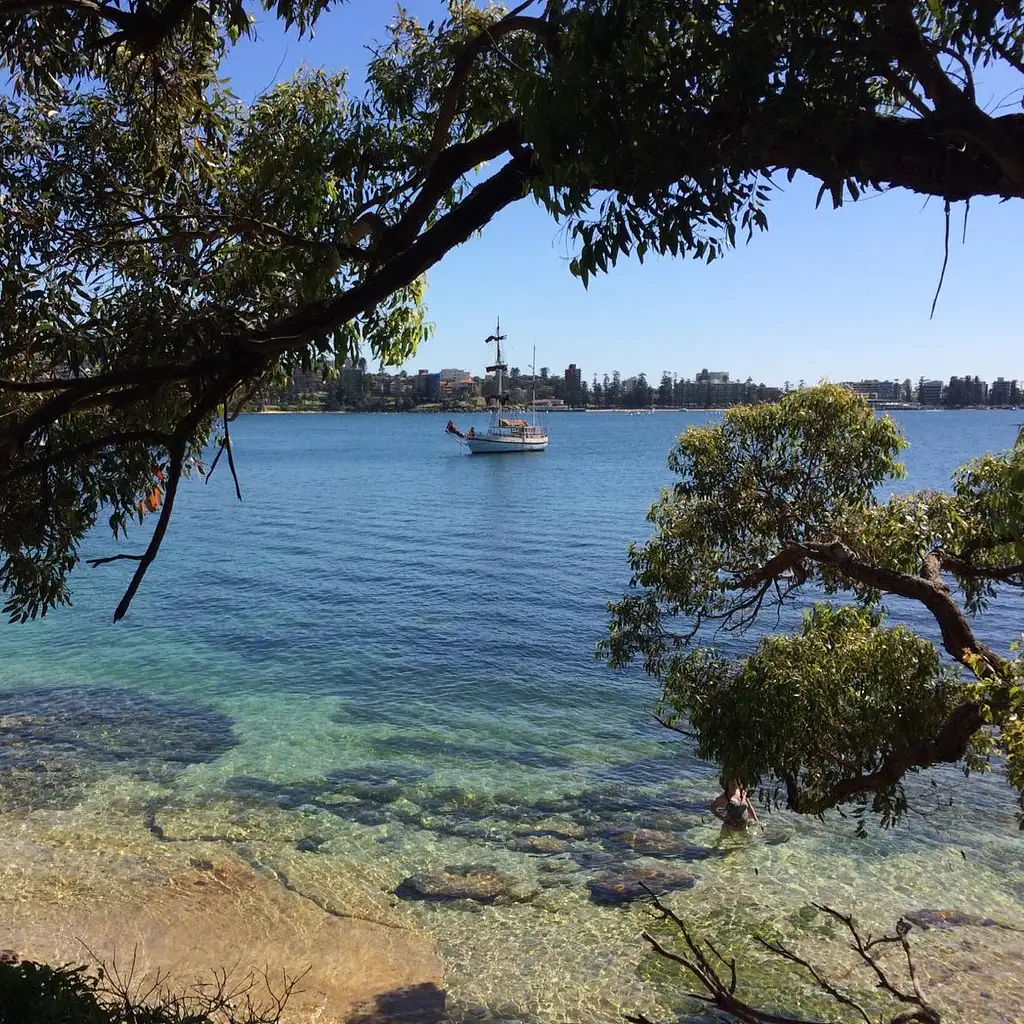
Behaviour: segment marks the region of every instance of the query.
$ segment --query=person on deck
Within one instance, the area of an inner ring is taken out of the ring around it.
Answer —
[[[740,830],[745,829],[748,823],[746,817],[747,812],[754,824],[760,824],[753,806],[746,791],[735,781],[727,780],[724,785],[724,791],[711,802],[710,809],[722,821],[725,828]]]

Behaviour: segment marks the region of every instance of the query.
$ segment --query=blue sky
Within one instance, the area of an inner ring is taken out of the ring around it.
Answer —
[[[877,377],[941,377],[965,373],[1024,378],[1020,307],[1024,283],[1024,203],[972,202],[965,245],[960,244],[963,208],[954,208],[949,267],[934,319],[928,317],[941,266],[944,218],[941,202],[899,192],[867,197],[834,212],[827,200],[815,211],[817,184],[799,177],[790,185],[783,176],[768,210],[770,230],[711,266],[673,258],[623,262],[585,289],[568,273],[567,237],[546,213],[527,199],[506,209],[475,239],[451,254],[429,274],[428,306],[436,331],[407,369],[459,366],[480,374],[487,355],[483,342],[499,313],[508,336],[510,362],[527,367],[535,338],[538,363],[560,373],[570,361],[579,364],[586,379],[616,370],[658,377],[666,369],[690,378],[704,366],[770,383]],[[285,33],[268,14],[257,25],[258,40],[240,43],[223,69],[240,99],[248,100],[302,66],[350,69],[354,82],[361,81],[369,42],[382,39],[396,8],[389,0],[354,0],[325,14],[312,41]],[[405,7],[425,20],[443,17],[444,4],[435,0],[407,0]],[[1016,83],[1001,81],[979,97],[993,108]]]

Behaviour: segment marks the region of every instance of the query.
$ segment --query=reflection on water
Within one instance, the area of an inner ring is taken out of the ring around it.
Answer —
[[[529,464],[481,462],[449,450],[428,417],[252,417],[234,432],[247,503],[235,508],[225,487],[189,488],[166,552],[125,624],[108,626],[119,583],[115,575],[80,574],[75,609],[0,635],[0,945],[44,949],[49,934],[114,939],[130,920],[140,941],[187,947],[198,929],[215,946],[222,933],[270,958],[319,960],[318,988],[341,1006],[399,987],[444,986],[449,1020],[616,1021],[623,1010],[706,1021],[678,995],[689,983],[652,958],[639,934],[653,923],[641,902],[596,902],[595,893],[629,892],[636,878],[675,880],[667,900],[695,928],[737,952],[750,996],[792,1011],[820,1012],[818,998],[805,981],[769,962],[750,937],[759,927],[785,936],[858,990],[872,984],[852,970],[844,944],[810,905],[822,901],[850,911],[877,932],[903,912],[947,908],[993,921],[913,932],[926,986],[955,1020],[997,1021],[1024,1014],[1017,982],[1024,972],[1018,927],[1024,927],[1024,850],[1011,795],[997,775],[967,780],[953,768],[912,779],[915,813],[899,830],[854,841],[852,824],[765,813],[766,830],[725,836],[706,809],[715,791],[715,772],[650,720],[653,687],[637,673],[611,674],[591,656],[604,624],[604,606],[625,584],[624,544],[644,534],[643,512],[666,477],[663,459],[674,433],[697,417],[566,417],[549,452]],[[941,486],[957,461],[1011,442],[1013,413],[908,417],[910,485]],[[1020,604],[998,603],[981,631],[997,643],[1020,631]],[[410,876],[463,880],[455,898],[416,899]]]

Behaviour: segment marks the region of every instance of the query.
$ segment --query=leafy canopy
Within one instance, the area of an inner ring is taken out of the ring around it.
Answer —
[[[826,385],[787,394],[777,405],[731,408],[719,424],[687,429],[669,459],[679,479],[649,510],[655,534],[643,547],[630,547],[631,592],[610,607],[611,623],[600,652],[619,668],[637,659],[663,685],[659,716],[667,726],[695,735],[699,755],[720,763],[725,776],[762,789],[797,812],[817,814],[848,803],[862,819],[868,809],[889,826],[906,812],[905,775],[947,762],[975,769],[996,749],[1005,756],[1009,782],[1024,794],[1024,670],[1011,651],[998,652],[975,635],[974,623],[998,594],[1024,586],[1024,443],[1001,456],[988,455],[956,471],[950,493],[919,492],[879,498],[879,489],[904,475],[896,456],[905,444],[891,419],[875,416],[862,398],[839,386]],[[912,609],[911,601],[934,617],[944,651],[897,619]],[[713,644],[719,636],[746,635],[750,629],[763,635],[740,656],[728,656]],[[773,634],[783,617],[811,603],[790,635]]]
[[[401,10],[366,67],[364,92],[352,94],[341,71],[305,71],[246,107],[218,76],[226,52],[245,43],[261,9],[304,34],[331,5],[319,0],[0,0],[0,69],[13,84],[0,103],[0,584],[9,618],[23,621],[69,600],[68,582],[84,534],[104,520],[116,538],[148,516],[156,523],[142,553],[120,556],[136,566],[115,618],[123,616],[168,528],[180,482],[214,434],[230,470],[229,423],[254,392],[300,368],[330,376],[346,358],[402,362],[429,333],[424,304],[426,272],[506,207],[531,195],[566,225],[577,249],[569,268],[585,283],[626,253],[686,254],[709,260],[765,224],[774,174],[810,173],[835,204],[870,188],[902,187],[950,201],[978,195],[1024,196],[1024,115],[978,108],[973,75],[993,63],[1014,76],[1024,70],[1020,4],[748,2],[744,0],[528,0],[514,9],[450,0],[446,16],[424,26]]]

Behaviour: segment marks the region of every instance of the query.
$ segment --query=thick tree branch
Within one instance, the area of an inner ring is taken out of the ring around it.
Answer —
[[[888,0],[884,8],[883,19],[886,45],[894,50],[902,66],[917,78],[928,97],[938,110],[962,111],[968,102],[965,95],[945,73],[933,47],[923,35],[915,17],[912,0]]]
[[[129,12],[107,4],[96,3],[91,0],[0,0],[0,18],[30,14],[54,8],[83,12],[96,15],[120,28],[126,28],[131,25],[134,16]]]
[[[1005,582],[1020,582],[1024,576],[1024,563],[990,566],[978,565],[943,550],[939,550],[933,553],[942,569],[961,579],[986,579]]]
[[[936,736],[924,739],[893,751],[886,755],[880,768],[873,772],[851,777],[834,784],[827,792],[812,798],[803,793],[796,777],[790,774],[783,778],[787,795],[787,807],[797,813],[818,815],[853,798],[894,787],[909,771],[931,768],[938,764],[956,764],[964,759],[972,737],[987,724],[983,705],[980,701],[968,701],[955,708]]]
[[[927,558],[923,575],[915,576],[883,569],[859,559],[852,550],[840,542],[807,542],[789,544],[762,567],[738,580],[734,589],[745,590],[760,586],[766,579],[777,578],[788,570],[793,570],[805,560],[836,568],[849,579],[875,589],[919,602],[931,612],[940,629],[945,649],[955,660],[970,667],[964,655],[981,657],[993,671],[1005,669],[1005,660],[976,638],[966,617],[939,576],[937,565],[933,567]]]
[[[975,637],[968,621],[941,578],[942,562],[935,552],[926,557],[918,576],[884,570],[861,560],[843,543],[808,542],[790,544],[761,568],[738,580],[734,588],[743,590],[763,587],[765,581],[797,568],[805,560],[834,568],[851,580],[872,588],[919,602],[931,612],[939,626],[945,648],[954,659],[977,672],[976,658],[981,658],[991,672],[1005,672],[1008,662]],[[802,792],[795,776],[784,779],[788,807],[800,813],[819,814],[852,798],[893,787],[910,771],[945,763],[958,763],[966,754],[972,738],[986,724],[985,707],[981,701],[972,700],[955,707],[937,734],[888,752],[878,770],[839,781],[823,794],[810,798]]]
[[[475,167],[514,149],[522,143],[522,128],[516,120],[508,120],[483,133],[472,140],[454,145],[446,149],[434,160],[429,172],[419,191],[397,224],[385,230],[378,244],[379,258],[384,259],[405,249],[412,243],[442,198],[460,178],[467,174]]]
[[[110,391],[109,400],[113,401],[126,389],[142,388],[195,378],[213,370],[217,360],[210,358],[186,364],[139,367],[86,377],[72,379],[61,383],[61,394],[49,400],[29,415],[13,423],[0,433],[0,466],[17,451],[21,444],[35,432],[79,408],[94,404],[92,400]]]
[[[471,191],[469,195],[407,248],[362,282],[330,302],[314,305],[278,322],[259,334],[239,342],[242,347],[267,355],[274,355],[301,346],[374,307],[389,295],[416,280],[447,253],[488,223],[499,211],[523,195],[528,181],[535,173],[531,151],[523,146],[504,167]]]
[[[477,58],[507,36],[517,32],[530,32],[550,51],[554,38],[554,27],[546,17],[525,17],[520,14],[535,1],[526,0],[507,15],[471,40],[456,60],[450,81],[440,104],[431,141],[424,162],[424,169],[429,171],[440,156],[448,142],[450,129],[458,110],[458,105],[473,65]]]

